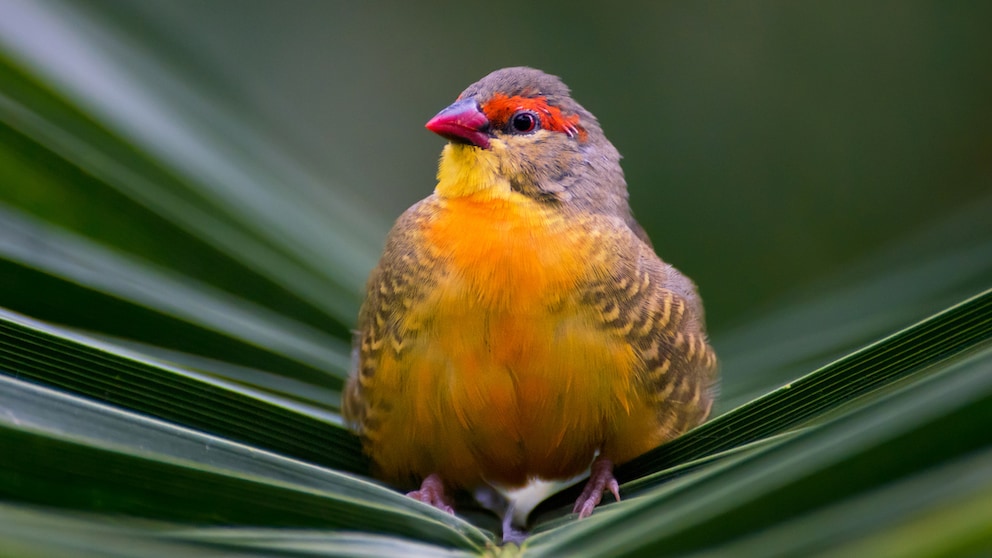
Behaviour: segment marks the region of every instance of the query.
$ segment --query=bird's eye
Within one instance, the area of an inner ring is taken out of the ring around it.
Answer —
[[[529,111],[521,111],[511,116],[510,125],[513,131],[517,133],[527,133],[533,131],[537,128],[539,120],[538,116],[534,113]]]

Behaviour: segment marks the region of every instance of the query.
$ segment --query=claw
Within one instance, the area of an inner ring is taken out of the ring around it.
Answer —
[[[435,473],[430,475],[423,480],[420,489],[407,493],[407,496],[432,506],[453,515],[454,511],[450,501],[446,495],[443,482],[439,475]]]
[[[597,457],[592,464],[589,478],[582,493],[577,500],[573,509],[573,513],[578,513],[580,519],[590,516],[594,509],[601,501],[604,491],[608,489],[618,502],[620,501],[619,486],[613,474],[613,462],[607,458]]]

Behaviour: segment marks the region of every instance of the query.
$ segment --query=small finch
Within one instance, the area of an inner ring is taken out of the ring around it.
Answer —
[[[425,126],[446,139],[433,194],[406,210],[389,233],[381,260],[371,274],[355,340],[357,361],[345,393],[344,416],[359,435],[379,477],[395,484],[422,484],[409,496],[451,512],[450,491],[490,485],[513,489],[533,479],[568,479],[590,469],[590,477],[573,510],[582,518],[591,514],[607,489],[619,500],[619,488],[612,469],[705,421],[712,405],[718,361],[706,338],[702,305],[693,282],[657,256],[646,234],[632,216],[619,154],[604,135],[595,117],[571,98],[567,87],[557,78],[527,67],[497,70],[469,87]]]

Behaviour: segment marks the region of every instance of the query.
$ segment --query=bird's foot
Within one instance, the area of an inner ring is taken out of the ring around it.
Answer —
[[[604,491],[608,489],[617,501],[620,501],[619,488],[618,483],[613,474],[613,461],[602,457],[597,457],[592,464],[589,478],[582,493],[577,500],[573,509],[573,513],[578,513],[580,519],[590,516],[594,509],[601,501]]]
[[[445,493],[444,483],[439,475],[435,473],[426,477],[422,482],[420,489],[407,493],[407,496],[419,501],[430,505],[450,514],[454,514],[454,510],[449,499]]]

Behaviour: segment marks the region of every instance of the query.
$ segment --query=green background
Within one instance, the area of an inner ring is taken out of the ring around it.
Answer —
[[[54,556],[270,554],[490,556],[499,552],[496,520],[460,502],[458,517],[427,508],[368,478],[368,464],[337,414],[363,283],[397,214],[430,192],[441,142],[422,125],[467,85],[498,66],[528,64],[562,76],[624,154],[633,207],[661,254],[700,284],[722,370],[722,393],[713,421],[616,469],[625,502],[606,504],[588,520],[572,521],[569,488],[544,500],[532,515],[526,555],[607,554],[745,556],[836,554],[862,556],[979,554],[992,546],[992,432],[982,428],[992,414],[992,56],[992,4],[984,2],[679,3],[621,6],[575,3],[391,3],[0,0],[0,554]]]
[[[492,5],[457,3],[196,2],[170,1],[133,6],[176,61],[215,83],[233,110],[243,111],[327,184],[346,190],[375,215],[377,231],[431,190],[441,141],[424,130],[423,123],[469,84],[500,66],[530,65],[562,77],[582,104],[596,115],[622,155],[635,212],[663,256],[699,282],[714,331],[743,322],[764,305],[874,254],[889,242],[990,196],[992,179],[992,6],[983,2],[670,2],[621,4],[503,2]]]

